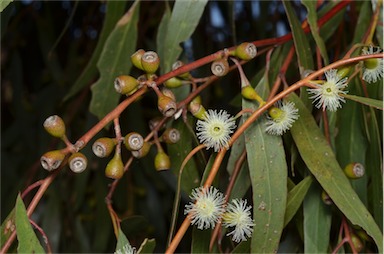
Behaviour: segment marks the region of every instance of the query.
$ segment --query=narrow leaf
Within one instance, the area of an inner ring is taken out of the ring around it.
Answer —
[[[153,253],[156,246],[156,240],[154,239],[150,239],[146,238],[141,245],[137,253]]]
[[[139,1],[135,1],[132,5],[128,12],[120,19],[108,38],[98,61],[97,66],[100,72],[100,78],[92,87],[92,98],[90,106],[90,111],[101,119],[117,105],[120,95],[115,91],[113,83],[116,77],[120,75],[129,73],[132,65],[130,61],[127,60],[131,54],[133,54],[136,46],[137,32],[137,24],[139,13]]]
[[[106,12],[101,32],[95,49],[92,54],[92,56],[87,65],[79,77],[76,81],[72,86],[70,90],[64,98],[63,100],[65,101],[69,99],[78,92],[91,82],[93,78],[97,75],[97,67],[96,65],[109,34],[111,32],[119,18],[123,13],[127,2],[121,1],[106,1]]]
[[[193,1],[176,0],[174,5],[170,19],[166,31],[166,35],[157,35],[166,38],[162,41],[158,40],[158,42],[165,43],[158,45],[159,49],[164,49],[164,52],[158,52],[161,60],[161,67],[162,73],[170,71],[172,65],[177,59],[182,51],[182,49],[179,44],[187,40],[191,36],[195,29],[203,13],[207,0],[191,0]]]
[[[319,49],[324,61],[324,65],[328,65],[329,63],[327,52],[323,38],[320,36],[319,32],[319,28],[317,24],[318,17],[317,16],[316,7],[317,3],[316,1],[306,0],[301,0],[302,4],[306,7],[308,13],[307,16],[307,20],[311,29],[311,32],[316,44]]]
[[[377,109],[383,110],[384,106],[383,105],[383,101],[379,100],[377,100],[365,97],[360,97],[360,96],[344,94],[343,97],[344,97],[351,100],[358,102],[365,105],[373,107]]]
[[[335,204],[341,211],[352,223],[360,226],[373,238],[377,245],[380,252],[383,252],[383,236],[373,218],[352,188],[350,183],[337,162],[334,154],[317,125],[311,114],[305,107],[299,98],[295,94],[291,94],[289,97],[296,105],[299,110],[300,117],[293,125],[291,129],[291,133],[298,148],[300,154],[309,169],[324,189],[329,195]]]
[[[288,194],[287,199],[287,203],[284,221],[284,226],[286,226],[294,216],[301,205],[303,201],[312,182],[312,176],[308,176],[305,178],[298,184],[294,187],[292,189]]]
[[[121,229],[120,227],[119,230],[117,242],[116,249],[115,253],[131,253],[133,248],[130,244],[127,238]]]
[[[24,203],[19,194],[16,201],[16,215],[15,219],[17,236],[18,242],[18,249],[17,247],[19,253],[45,253],[45,252],[38,239],[29,221]]]
[[[12,2],[14,1],[12,0],[0,0],[0,12],[1,12]]]
[[[316,183],[310,189],[307,194],[304,200],[303,206],[304,214],[304,253],[326,253],[328,249],[330,236],[331,220],[331,212],[330,207],[325,205],[321,198],[321,193],[322,191]]]
[[[262,118],[252,124],[245,132],[245,141],[247,153],[247,158],[252,186],[253,196],[253,217],[255,221],[255,229],[252,236],[251,247],[251,252],[273,253],[277,251],[279,244],[281,235],[284,225],[284,217],[286,204],[287,188],[287,167],[285,159],[285,154],[281,137],[269,135],[265,132],[265,119]],[[263,78],[257,87],[259,94],[263,97],[268,94],[268,85]],[[257,106],[251,102],[243,100],[243,108],[257,109]]]

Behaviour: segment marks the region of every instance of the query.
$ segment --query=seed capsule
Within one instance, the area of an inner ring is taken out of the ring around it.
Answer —
[[[192,115],[201,120],[204,120],[205,115],[206,111],[206,109],[202,106],[201,102],[201,98],[200,96],[196,96],[189,104],[188,106],[188,110],[192,113]]]
[[[124,143],[126,147],[129,151],[136,151],[142,148],[144,143],[144,139],[143,138],[140,134],[135,132],[130,132],[132,133],[127,134],[124,139]]]
[[[46,131],[51,135],[55,137],[62,138],[64,137],[66,129],[65,124],[61,117],[60,117],[56,115],[53,115],[49,117],[44,121],[43,125]]]
[[[155,73],[157,70],[159,66],[160,62],[160,60],[157,53],[153,51],[148,51],[144,53],[141,59],[141,64],[144,71],[150,74]]]
[[[353,179],[358,179],[364,176],[365,172],[365,169],[363,165],[359,163],[350,163],[344,168],[344,172],[348,178]]]
[[[122,75],[118,77],[117,77],[114,82],[114,86],[116,91],[121,94],[129,95],[133,93],[137,90],[139,83],[140,82],[136,79],[130,76],[126,75]]]
[[[145,141],[141,149],[137,150],[138,151],[133,151],[131,152],[133,157],[137,158],[141,158],[146,156],[148,153],[150,149],[151,145],[150,143],[146,142]]]
[[[237,47],[235,51],[235,55],[239,58],[247,61],[253,59],[257,54],[257,49],[255,45],[251,43],[246,42],[244,43],[243,43],[238,46]]]
[[[119,179],[123,176],[124,172],[124,166],[121,157],[122,156],[118,153],[116,151],[114,157],[110,160],[106,167],[105,171],[105,175],[110,178],[115,179]]]
[[[218,59],[220,60],[215,60],[211,65],[211,70],[214,75],[219,76],[219,77],[224,76],[228,73],[229,69],[229,64],[227,60],[228,59]]]
[[[180,133],[177,129],[173,128],[169,128],[165,130],[161,137],[163,141],[169,144],[173,144],[178,142],[180,139]]]
[[[352,233],[349,234],[351,234],[350,236],[354,247],[357,253],[361,252],[363,250],[364,246],[363,242],[360,239],[356,234]]]
[[[163,95],[159,97],[158,98],[158,108],[159,110],[164,116],[169,117],[170,117],[176,113],[177,107],[175,100],[167,96]]]
[[[40,161],[43,168],[49,171],[51,171],[57,169],[61,164],[65,157],[65,153],[62,152],[62,150],[54,150],[46,153],[41,157]]]
[[[93,145],[92,148],[93,151],[96,156],[101,158],[108,157],[112,152],[113,151],[116,144],[116,140],[111,138],[104,137],[96,140]]]
[[[144,54],[146,52],[142,49],[140,49],[135,52],[135,53],[131,55],[131,61],[134,66],[141,70],[143,70],[143,68],[141,62],[142,57]]]
[[[172,70],[175,70],[185,65],[184,64],[182,61],[179,60],[175,62],[172,66]],[[188,79],[190,77],[190,73],[188,72],[184,72],[186,73],[179,74],[178,77],[185,79]]]
[[[156,154],[155,158],[155,162],[154,162],[156,170],[159,171],[166,170],[170,169],[171,163],[170,159],[168,155],[162,151],[160,151]]]
[[[87,159],[83,153],[78,152],[71,155],[68,160],[70,169],[74,172],[76,173],[80,173],[84,171],[86,169],[87,165]]]

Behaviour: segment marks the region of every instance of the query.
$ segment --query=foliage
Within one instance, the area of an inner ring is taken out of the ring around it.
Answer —
[[[192,253],[299,252],[313,253],[334,252],[382,252],[383,198],[382,167],[383,54],[381,17],[383,12],[381,1],[281,1],[136,1],[80,2],[23,2],[1,1],[2,79],[2,129],[1,240],[2,252],[113,252],[118,253],[179,252]]]

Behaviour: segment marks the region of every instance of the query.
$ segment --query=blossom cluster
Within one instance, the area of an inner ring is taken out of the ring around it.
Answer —
[[[222,219],[222,225],[227,228],[235,228],[226,235],[228,236],[232,235],[232,240],[236,242],[245,241],[252,235],[254,223],[253,219],[251,217],[251,206],[247,206],[247,200],[237,199],[232,200],[230,203],[226,204],[225,197],[220,191],[212,186],[208,188],[199,187],[193,190],[190,196],[192,202],[186,205],[184,213],[190,215],[192,225],[196,225],[198,229],[203,229],[214,228],[217,223]]]

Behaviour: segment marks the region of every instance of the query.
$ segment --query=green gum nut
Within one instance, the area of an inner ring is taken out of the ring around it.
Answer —
[[[365,169],[363,165],[359,163],[350,163],[344,168],[344,172],[348,178],[353,179],[358,179],[364,176],[365,172]]]
[[[147,73],[152,74],[156,72],[159,66],[160,62],[160,60],[157,53],[153,51],[148,51],[144,53],[141,59],[141,63],[143,70]]]
[[[346,66],[344,67],[343,67],[339,69],[338,69],[337,73],[340,78],[344,78],[348,76],[350,72],[351,68],[350,66]]]
[[[184,64],[182,61],[179,60],[175,62],[172,66],[172,70],[175,70],[185,65]],[[186,73],[179,74],[178,77],[185,79],[191,78],[190,77],[190,73],[188,72],[184,72]]]
[[[167,170],[170,169],[171,163],[170,159],[168,155],[162,151],[160,151],[156,154],[154,164],[157,171]]]
[[[144,142],[144,143],[141,149],[137,150],[138,151],[133,151],[131,152],[133,157],[138,158],[138,159],[144,157],[148,154],[149,150],[150,150],[151,144],[147,142]]]
[[[65,124],[61,117],[60,117],[56,115],[53,115],[49,117],[44,121],[43,126],[47,132],[51,135],[55,137],[62,138],[64,137],[66,130]]]
[[[110,178],[113,179],[119,179],[123,176],[124,172],[124,166],[120,154],[116,152],[113,158],[110,160],[105,169],[105,175]]]
[[[178,78],[177,77],[173,77],[164,82],[164,85],[168,88],[176,88],[181,86],[182,85],[182,81]]]
[[[229,69],[229,65],[228,60],[223,58],[224,59],[219,59],[212,62],[211,66],[211,70],[214,75],[219,77],[224,76],[228,73]]]
[[[206,110],[202,105],[201,98],[200,96],[196,96],[189,104],[188,106],[188,110],[191,112],[193,116],[201,120],[204,120],[206,112]]]
[[[120,75],[122,76],[117,77],[114,82],[114,87],[117,92],[121,94],[129,95],[133,93],[137,90],[139,84],[138,80],[132,77],[133,76],[124,75]]]
[[[131,132],[124,137],[124,144],[129,151],[136,151],[142,148],[144,144],[144,140],[142,136],[138,133],[134,132]]]
[[[131,61],[134,66],[141,70],[143,70],[142,64],[141,63],[141,59],[145,52],[143,49],[140,49],[135,52],[135,53],[131,55]]]
[[[83,172],[86,169],[87,165],[87,159],[85,155],[79,152],[73,154],[69,157],[68,162],[70,169],[75,173],[79,173]]]
[[[255,90],[249,85],[247,85],[243,87],[241,91],[242,96],[246,99],[251,100],[256,100],[257,96],[257,94]]]
[[[372,69],[370,70],[377,68],[377,67],[379,64],[379,60],[376,58],[372,58],[364,60],[364,66],[368,69]]]
[[[251,43],[245,42],[236,47],[235,54],[235,56],[243,60],[247,60],[246,61],[253,59],[257,54],[257,49],[255,45]]]
[[[176,102],[171,98],[165,95],[160,95],[162,96],[158,97],[158,108],[159,110],[164,116],[169,117],[170,117],[176,113],[177,107]]]
[[[180,139],[180,133],[177,129],[173,128],[167,128],[164,132],[161,137],[164,142],[169,144],[173,144],[177,143]]]
[[[114,149],[116,144],[116,140],[111,138],[104,137],[96,140],[92,146],[92,149],[95,155],[100,158],[108,157],[112,152]]]
[[[269,114],[271,118],[275,120],[280,118],[282,116],[283,112],[282,110],[276,107],[272,107],[268,110],[268,114]]]
[[[40,160],[42,167],[48,171],[51,171],[57,169],[61,164],[65,157],[65,152],[64,154],[62,150],[55,150],[47,152],[45,154],[41,156]]]

